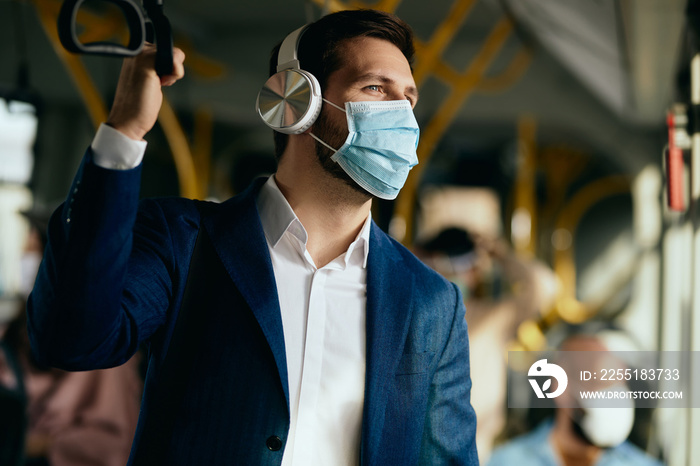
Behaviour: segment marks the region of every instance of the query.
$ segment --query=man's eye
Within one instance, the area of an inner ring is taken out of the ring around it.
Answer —
[[[379,85],[369,85],[368,87],[367,85],[367,89],[378,92],[382,89],[381,88]]]

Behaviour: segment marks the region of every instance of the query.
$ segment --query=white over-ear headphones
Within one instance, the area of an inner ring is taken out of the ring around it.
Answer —
[[[297,55],[297,51],[299,40],[307,26],[303,26],[289,34],[282,43],[278,55],[277,73],[270,77],[259,92],[256,104],[257,112],[262,119],[264,123],[276,131],[286,134],[300,134],[307,130],[316,120],[320,112],[322,104],[321,88],[317,79],[310,73],[301,69]]]

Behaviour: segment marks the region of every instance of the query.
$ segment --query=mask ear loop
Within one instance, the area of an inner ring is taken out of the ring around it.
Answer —
[[[311,132],[309,132],[309,135],[318,142],[330,150],[334,152],[332,153],[337,153],[337,151],[339,150],[335,149],[325,142],[316,136]]]
[[[337,154],[338,150],[332,147],[312,133],[313,132],[309,131],[309,135],[318,142],[327,148]],[[324,98],[322,98],[322,100],[332,106],[341,111],[345,113],[347,113],[345,109]]]
[[[322,98],[322,100],[332,106],[341,111],[345,113],[347,113],[345,109],[330,101],[324,98]]]

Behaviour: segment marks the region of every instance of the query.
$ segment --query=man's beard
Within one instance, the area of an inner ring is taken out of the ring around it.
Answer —
[[[332,150],[315,140],[315,154],[317,159],[323,170],[334,178],[342,181],[356,192],[369,199],[371,195],[351,178],[340,165],[330,158],[335,154]],[[313,125],[313,134],[331,147],[339,149],[344,143],[347,137],[347,130],[336,124],[326,117],[323,110]]]

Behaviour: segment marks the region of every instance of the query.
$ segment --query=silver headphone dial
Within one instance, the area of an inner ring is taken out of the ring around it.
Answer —
[[[310,109],[313,96],[311,86],[307,77],[298,70],[294,69],[288,69],[277,73],[269,78],[261,90],[258,97],[258,112],[267,125],[275,129],[282,129],[294,127],[305,115]]]

